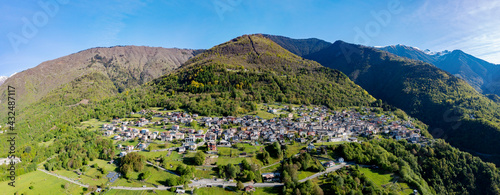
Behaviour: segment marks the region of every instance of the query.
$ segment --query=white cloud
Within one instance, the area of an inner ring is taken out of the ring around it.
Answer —
[[[430,1],[428,0],[421,4],[419,8],[411,14],[409,21],[417,24],[424,25],[423,28],[428,28],[429,35],[426,45],[433,50],[450,50],[459,49],[465,52],[493,63],[500,63],[500,19],[500,12],[498,12],[500,6],[500,2],[496,1],[478,0],[456,1],[452,0],[436,1]]]

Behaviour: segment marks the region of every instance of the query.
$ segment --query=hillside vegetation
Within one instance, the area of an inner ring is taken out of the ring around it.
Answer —
[[[320,62],[323,66],[338,69],[346,74],[354,81],[376,97],[392,105],[402,109],[430,126],[429,130],[434,137],[443,138],[458,148],[468,151],[493,154],[489,156],[481,156],[487,159],[499,163],[498,158],[500,151],[493,148],[500,148],[500,142],[497,141],[500,136],[500,129],[498,125],[500,121],[500,106],[476,91],[463,80],[458,78],[427,63],[400,57],[369,47],[360,46],[338,41],[329,47],[319,52],[304,57]]]
[[[108,77],[119,92],[135,87],[159,77],[171,71],[179,66],[193,56],[201,52],[201,50],[181,49],[169,49],[157,47],[131,46],[117,46],[108,48],[94,48],[86,50],[56,59],[44,62],[35,67],[16,74],[8,79],[0,87],[0,113],[5,113],[6,106],[5,102],[7,97],[6,92],[7,86],[12,86],[16,88],[16,103],[18,108],[22,108],[36,102],[44,97],[53,90],[57,89],[64,85],[90,73],[97,72]]]

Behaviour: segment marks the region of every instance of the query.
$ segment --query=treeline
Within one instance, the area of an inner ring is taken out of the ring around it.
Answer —
[[[383,139],[381,140],[372,140],[368,142],[358,143],[349,143],[338,146],[331,146],[337,153],[349,160],[353,160],[361,164],[374,164],[379,166],[385,170],[397,173],[401,176],[403,180],[419,190],[420,193],[427,194],[500,194],[499,186],[500,182],[499,173],[494,164],[490,163],[486,163],[468,153],[460,151],[441,140],[430,143],[430,145],[422,146],[418,144],[412,144],[405,141],[397,141],[390,139]]]
[[[257,183],[261,183],[262,179],[261,175],[260,168],[259,166],[255,164],[251,164],[245,159],[239,164],[234,165],[230,163],[226,165],[217,165],[217,166],[216,170],[219,177],[219,178],[234,179],[241,182],[248,182],[253,181]]]
[[[65,133],[55,138],[54,143],[45,149],[57,155],[52,156],[44,165],[44,169],[51,171],[64,169],[68,170],[79,169],[85,165],[89,165],[89,162],[96,159],[109,160],[113,159],[115,155],[114,146],[111,140],[105,139],[99,136],[98,133],[85,130],[73,129],[67,126],[68,130],[63,128],[59,131],[66,131]]]

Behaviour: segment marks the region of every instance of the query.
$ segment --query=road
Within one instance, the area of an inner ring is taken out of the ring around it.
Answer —
[[[145,162],[150,165],[151,165],[160,169],[164,171],[168,172],[177,176],[181,176],[176,173],[172,171],[166,169],[160,166],[158,166],[148,161]]]
[[[89,186],[90,185],[83,184],[77,181],[75,181],[69,178],[62,176],[52,173],[51,173],[48,171],[41,169],[36,169],[50,175],[57,177],[61,179],[63,179],[72,183],[79,185],[79,186],[88,188]]]
[[[337,165],[326,169],[325,171],[314,174],[301,180],[298,181],[301,182],[301,183],[306,181],[317,177],[324,174],[335,171],[345,166],[346,164],[347,163],[342,163],[339,165]]]
[[[205,187],[209,186],[218,187],[225,187],[229,186],[236,187],[236,183],[234,182],[225,181],[224,179],[201,179],[199,180],[191,180],[192,183],[188,184],[189,187]],[[109,189],[128,190],[134,191],[143,190],[168,190],[172,187],[163,186],[153,187],[136,187],[114,186],[110,186]],[[347,165],[347,163],[342,163],[333,167],[327,168],[325,171],[317,173],[299,181],[300,182],[304,182],[308,180],[312,179],[324,174],[335,171]],[[69,178],[55,174],[45,170],[41,169],[36,169],[50,175],[60,178],[83,187],[89,187],[89,185],[84,184]],[[283,183],[257,183],[249,182],[244,184],[245,186],[262,187],[274,187],[283,186]],[[176,173],[159,166],[157,166],[152,163],[148,161],[146,163],[156,167],[167,172],[177,175]],[[176,187],[180,187],[183,185],[175,186]]]
[[[282,161],[282,160],[269,165],[261,167],[260,170],[273,166],[282,162]]]

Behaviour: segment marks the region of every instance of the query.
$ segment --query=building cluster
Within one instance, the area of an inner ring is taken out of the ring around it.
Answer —
[[[143,118],[134,122],[115,120],[110,124],[104,124],[102,128],[104,136],[112,136],[116,140],[138,139],[143,143],[147,143],[152,140],[157,140],[169,142],[176,140],[183,143],[184,150],[196,150],[198,142],[207,142],[210,151],[216,151],[218,147],[230,146],[239,142],[261,143],[278,141],[282,143],[292,140],[303,143],[313,139],[330,142],[343,141],[357,141],[356,137],[364,136],[369,137],[379,133],[389,135],[396,139],[405,139],[411,142],[416,143],[426,140],[420,134],[420,130],[416,128],[411,121],[394,120],[394,116],[377,115],[366,108],[361,112],[368,114],[362,114],[355,110],[332,111],[325,107],[317,107],[309,108],[305,106],[289,108],[285,105],[282,109],[269,108],[269,112],[276,113],[285,113],[286,117],[269,119],[263,119],[257,116],[250,115],[239,117],[228,116],[224,117],[200,117],[195,114],[191,115],[181,112],[155,112],[153,116],[161,119],[155,123]],[[161,132],[138,128],[151,125],[156,126],[161,126]],[[194,121],[205,130],[196,130],[190,126]],[[139,144],[134,148],[140,150],[146,148],[146,144]],[[124,150],[132,150],[131,146],[127,146]]]

